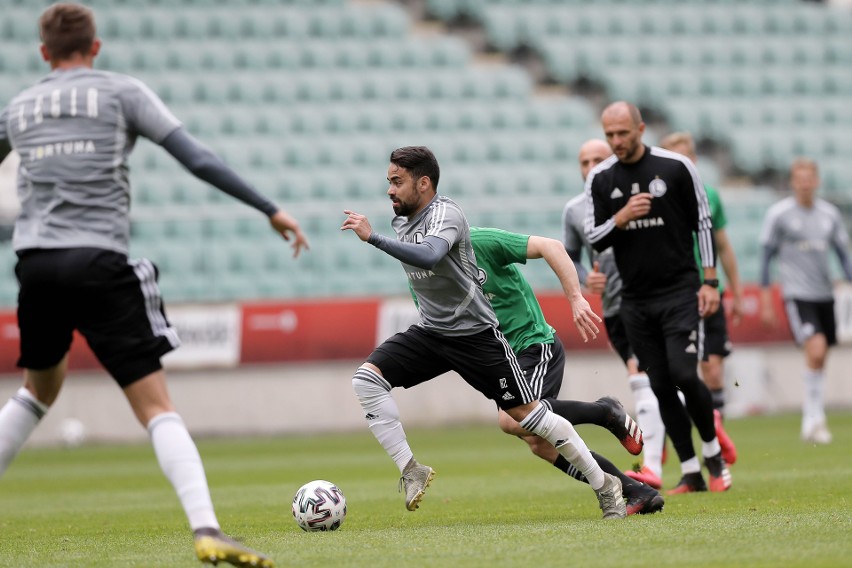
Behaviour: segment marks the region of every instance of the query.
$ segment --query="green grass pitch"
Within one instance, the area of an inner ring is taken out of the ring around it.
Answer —
[[[407,512],[397,491],[397,470],[368,432],[310,437],[202,440],[198,443],[223,529],[274,558],[278,566],[393,567],[595,566],[832,567],[852,564],[852,413],[833,413],[829,421],[836,439],[830,446],[814,447],[798,441],[798,416],[791,415],[729,420],[728,430],[738,445],[740,460],[732,467],[733,487],[727,494],[693,494],[668,498],[662,514],[602,522],[593,491],[533,457],[523,443],[487,426],[408,431],[417,459],[434,467],[438,473],[417,513]],[[133,567],[197,567],[189,531],[172,489],[161,474],[149,445],[24,450],[0,482],[0,566]],[[336,482],[347,496],[349,511],[341,530],[331,533],[303,533],[291,518],[290,501],[300,484],[319,478]],[[583,425],[579,430],[589,445],[625,469],[634,461],[606,430]],[[670,459],[665,472],[665,486],[672,487],[680,477],[676,459]]]

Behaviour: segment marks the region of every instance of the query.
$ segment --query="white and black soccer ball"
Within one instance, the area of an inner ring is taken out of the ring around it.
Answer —
[[[297,524],[305,531],[330,531],[337,530],[344,521],[347,511],[346,499],[341,490],[333,483],[323,480],[314,480],[302,486],[295,494],[292,505],[292,512]]]
[[[86,428],[81,420],[74,418],[66,418],[59,423],[59,436],[62,443],[65,447],[74,448],[81,446],[86,441],[87,435]]]

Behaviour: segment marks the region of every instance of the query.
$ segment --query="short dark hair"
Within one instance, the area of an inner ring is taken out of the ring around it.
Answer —
[[[94,15],[91,9],[83,5],[66,3],[58,3],[47,8],[42,14],[39,20],[40,36],[52,61],[66,59],[77,53],[86,55],[92,47],[96,34]]]
[[[433,189],[437,190],[440,174],[440,169],[435,155],[426,146],[410,146],[399,148],[390,153],[390,163],[407,170],[411,173],[415,181],[424,176],[428,177],[432,183]]]

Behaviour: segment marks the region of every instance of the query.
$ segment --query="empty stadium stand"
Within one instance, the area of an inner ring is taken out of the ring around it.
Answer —
[[[244,299],[407,293],[398,263],[339,230],[344,207],[368,213],[376,229],[389,234],[391,210],[385,197],[387,157],[394,147],[421,143],[434,149],[442,165],[441,191],[459,200],[472,222],[560,238],[562,205],[582,189],[574,156],[583,139],[601,136],[596,103],[582,96],[541,94],[529,69],[506,61],[523,49],[539,54],[550,80],[570,87],[582,81],[600,85],[607,99],[631,99],[666,120],[669,128],[690,130],[698,139],[728,150],[731,163],[702,159],[698,166],[707,182],[721,186],[744,278],[756,280],[757,234],[765,207],[779,196],[769,189],[751,189],[746,177],[783,169],[793,156],[807,153],[820,161],[826,195],[841,198],[852,176],[851,98],[852,14],[793,0],[656,0],[642,3],[623,0],[422,0],[430,25],[417,22],[409,2],[328,0],[88,0],[95,9],[104,46],[95,66],[139,77],[156,91],[184,124],[245,177],[300,218],[312,242],[312,250],[296,262],[258,214],[189,175],[159,147],[140,139],[131,159],[133,256],[150,256],[161,268],[161,286],[168,301],[211,302]],[[47,1],[0,0],[4,12],[0,22],[0,106],[47,71],[38,53],[37,16]],[[483,61],[471,43],[432,22],[478,26],[491,48],[510,57]],[[8,242],[0,243],[0,307],[15,305],[14,257]],[[535,287],[557,289],[559,284],[542,262],[523,268]],[[725,186],[731,173],[747,180],[737,188]]]

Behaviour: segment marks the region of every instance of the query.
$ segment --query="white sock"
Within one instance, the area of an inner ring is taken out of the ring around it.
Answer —
[[[566,460],[583,473],[592,488],[597,491],[604,485],[605,479],[604,473],[589,451],[585,443],[576,431],[570,422],[552,412],[544,404],[540,404],[519,423],[521,427],[540,436],[550,442]]]
[[[687,474],[701,472],[701,466],[699,461],[697,457],[693,457],[681,463],[682,474],[686,475]]]
[[[160,467],[175,489],[187,517],[192,530],[208,527],[218,529],[220,527],[215,514],[202,462],[196,446],[180,416],[173,412],[166,412],[158,415],[151,419],[147,427]]]
[[[718,455],[721,451],[721,447],[718,438],[714,437],[714,439],[710,442],[702,442],[702,454],[705,458],[714,456]]]
[[[26,388],[21,387],[0,410],[0,477],[5,472],[35,428],[46,413],[49,407],[35,398]]]
[[[634,396],[638,424],[642,430],[644,443],[643,452],[643,465],[652,471],[658,477],[662,478],[662,458],[665,441],[665,428],[660,413],[658,401],[651,388],[649,378],[645,372],[629,376],[629,383]]]
[[[809,426],[815,424],[825,422],[824,393],[825,375],[824,370],[820,369],[815,370],[811,369],[806,369],[804,373],[803,421]]]
[[[390,393],[391,386],[385,379],[371,369],[361,366],[356,372],[352,381],[353,388],[362,406],[370,430],[381,445],[396,464],[401,474],[406,465],[413,457],[413,453],[408,444],[405,432],[401,423],[398,408]]]

